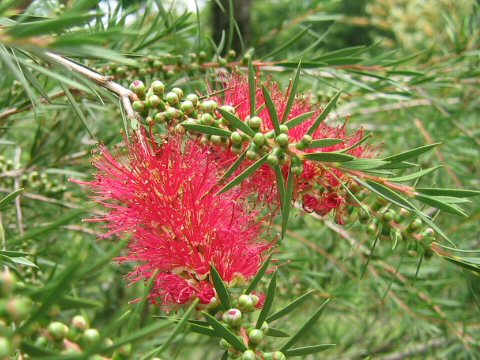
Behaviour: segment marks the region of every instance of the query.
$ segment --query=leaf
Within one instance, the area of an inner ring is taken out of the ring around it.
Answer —
[[[468,217],[468,216],[462,209],[455,205],[450,204],[428,196],[418,195],[416,195],[415,198],[420,201],[424,203],[432,206],[440,210],[441,210],[457,215]]]
[[[275,134],[280,134],[280,123],[278,113],[274,103],[271,98],[270,94],[268,90],[264,84],[262,84],[262,91],[265,102],[268,112],[270,116],[271,122],[274,128]]]
[[[397,163],[388,163],[379,168],[380,169],[402,169],[414,167],[419,165],[409,162],[399,162]]]
[[[284,180],[282,171],[281,167],[277,165],[277,166],[274,167],[276,175],[276,179],[278,190],[278,192],[280,196],[281,205],[283,208],[283,202],[285,198],[285,191],[286,193],[285,184],[285,180]]]
[[[294,102],[295,100],[298,82],[301,70],[301,61],[300,61],[296,70],[294,78],[290,85],[289,90],[289,94],[287,102],[282,118],[282,123],[285,123],[288,118]]]
[[[200,133],[219,136],[228,137],[232,134],[231,133],[230,131],[214,127],[205,125],[181,123],[181,127],[182,126],[188,130]]]
[[[38,268],[38,266],[37,265],[26,258],[24,257],[14,257],[10,259],[16,264],[25,266]]]
[[[455,257],[455,258],[442,255],[441,256],[448,261],[453,263],[461,267],[476,273],[479,274],[480,274],[480,266],[478,266],[469,262],[462,260],[462,258],[459,258]]]
[[[284,352],[284,355],[288,357],[302,356],[316,353],[330,349],[332,347],[336,346],[336,344],[322,344],[320,345],[306,346],[306,347],[291,349]]]
[[[224,192],[230,189],[239,184],[247,178],[262,166],[266,163],[269,154],[266,154],[246,169],[240,174],[235,178],[228,183],[221,189],[216,193],[219,194]]]
[[[311,291],[306,293],[290,303],[283,308],[271,315],[267,317],[266,321],[269,323],[279,319],[287,315],[291,312],[293,311],[311,297],[311,295],[317,290],[313,290]]]
[[[308,135],[312,136],[318,128],[320,125],[326,118],[338,100],[342,90],[339,90],[330,101],[317,118],[307,132]]]
[[[95,139],[93,133],[90,129],[88,125],[87,120],[85,116],[69,90],[65,85],[60,82],[59,83],[66,95],[68,100],[72,106],[72,107],[85,128],[92,139]]]
[[[256,104],[256,85],[255,70],[254,70],[252,62],[251,57],[248,57],[248,82],[249,86],[250,108],[250,117],[254,116],[255,112]]]
[[[367,170],[374,169],[378,168],[387,163],[387,162],[381,160],[375,159],[356,159],[351,161],[342,163],[340,167],[340,168],[344,168],[352,170]]]
[[[248,295],[249,294],[254,290],[265,273],[270,263],[273,254],[270,254],[261,267],[257,273],[248,286],[244,293]]]
[[[197,297],[192,303],[187,310],[182,318],[178,323],[167,339],[162,345],[154,354],[154,356],[155,356],[161,353],[167,349],[170,344],[175,338],[182,330],[186,323],[189,318],[198,305],[199,300]]]
[[[280,329],[276,328],[269,327],[269,329],[267,335],[273,337],[290,337],[290,334]]]
[[[305,121],[311,118],[312,115],[316,113],[316,111],[311,111],[297,116],[285,122],[285,125],[290,129],[294,128],[299,125],[303,123]]]
[[[431,188],[416,188],[415,190],[420,193],[436,196],[444,196],[461,197],[459,198],[468,197],[480,196],[480,191],[469,190],[457,189],[453,189]]]
[[[229,294],[226,288],[220,275],[212,263],[210,266],[210,272],[215,289],[220,301],[222,306],[224,310],[227,310],[231,308],[231,302]]]
[[[256,132],[241,120],[233,114],[218,107],[217,111],[228,121],[229,121],[232,126],[246,134],[251,137],[255,136]]]
[[[220,178],[218,182],[219,183],[221,183],[230,177],[239,167],[245,158],[247,150],[245,150],[240,156]]]
[[[25,189],[21,188],[9,194],[1,200],[0,201],[0,210],[4,209],[7,205],[15,199],[15,198]]]
[[[224,339],[236,349],[243,352],[247,350],[247,348],[243,342],[234,334],[229,330],[225,327],[217,320],[214,317],[207,313],[203,312],[206,319],[218,335]]]
[[[274,272],[271,280],[267,289],[265,301],[258,318],[257,320],[256,327],[259,330],[267,317],[273,303],[274,297],[275,297],[276,287],[276,272]]]
[[[365,187],[372,191],[378,195],[395,204],[399,206],[409,210],[413,210],[413,205],[392,190],[379,183],[370,180],[364,181],[356,177],[354,177],[355,180]]]
[[[329,299],[327,299],[319,308],[307,321],[297,332],[290,340],[281,347],[280,351],[285,353],[285,351],[289,349],[302,338],[306,335],[311,328],[320,317],[329,301]]]
[[[395,163],[407,160],[415,157],[432,149],[437,146],[441,144],[440,142],[432,144],[431,144],[420,147],[400,153],[383,159],[384,160],[393,163]]]
[[[298,33],[273,51],[262,57],[262,60],[265,59],[269,58],[285,49],[292,44],[294,44],[310,30],[310,26]]]
[[[318,148],[327,147],[342,143],[344,141],[343,139],[331,138],[324,138],[326,139],[321,139],[315,140],[311,142],[308,148]]]
[[[388,177],[388,181],[397,182],[404,182],[414,180],[422,177],[436,170],[441,167],[443,165],[439,165],[434,167],[422,170],[419,171],[411,174],[397,177],[389,178]]]
[[[291,168],[290,169],[287,180],[284,197],[282,203],[282,218],[281,239],[283,240],[287,228],[289,217],[290,212],[293,193],[293,185],[294,175]]]
[[[355,157],[351,155],[338,153],[339,152],[319,152],[317,153],[311,153],[303,154],[302,153],[301,158],[308,160],[316,161],[321,162],[344,162],[353,160]]]

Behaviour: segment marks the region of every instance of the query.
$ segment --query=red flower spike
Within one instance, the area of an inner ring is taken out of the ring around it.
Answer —
[[[208,304],[215,295],[215,290],[209,279],[210,264],[214,265],[223,280],[232,285],[242,282],[254,276],[262,264],[265,253],[272,245],[259,240],[260,228],[256,212],[248,211],[244,202],[245,195],[239,188],[220,195],[214,195],[218,177],[222,172],[208,148],[195,141],[189,141],[185,145],[180,137],[172,138],[158,147],[153,139],[137,136],[128,147],[127,154],[115,157],[105,147],[101,147],[101,156],[93,163],[98,170],[94,181],[86,183],[95,194],[95,200],[105,206],[109,212],[103,217],[93,221],[105,221],[109,230],[105,235],[134,233],[129,254],[121,261],[133,261],[141,263],[129,277],[134,281],[147,279],[157,272],[150,298],[154,302],[159,302],[166,310],[177,304],[184,304],[196,298],[203,304]]]

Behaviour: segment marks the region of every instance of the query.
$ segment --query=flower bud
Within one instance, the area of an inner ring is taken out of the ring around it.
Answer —
[[[125,344],[118,349],[118,353],[124,357],[128,357],[127,358],[132,354],[132,345],[130,344]]]
[[[52,322],[48,327],[47,329],[49,334],[54,340],[59,341],[64,339],[68,332],[68,327],[64,324],[60,322]]]
[[[260,128],[261,124],[262,124],[262,120],[261,118],[257,116],[253,116],[248,120],[248,124],[252,129],[256,129]]]
[[[236,131],[232,132],[232,133],[230,137],[230,141],[231,140],[233,144],[241,144],[243,141],[243,139],[240,133]]]
[[[166,94],[165,99],[170,106],[174,106],[180,103],[180,98],[178,94],[174,92],[170,92]]]
[[[13,350],[11,342],[6,338],[2,336],[0,336],[0,359],[8,359],[10,355]]]
[[[287,134],[288,134],[289,130],[288,126],[284,124],[281,124],[279,127],[279,129],[280,133]]]
[[[271,355],[273,355],[272,359],[275,360],[286,360],[286,356],[281,352],[280,351],[276,351]]]
[[[187,115],[189,115],[193,113],[195,109],[193,104],[190,100],[186,100],[182,102],[181,106],[181,110]]]
[[[210,125],[210,126],[214,124],[215,120],[212,115],[208,114],[210,113],[204,113],[206,114],[202,114],[200,120],[202,124],[206,125]]]
[[[276,143],[280,145],[280,146],[287,145],[289,141],[289,138],[287,134],[282,134],[284,133],[280,134],[275,138]]]
[[[0,295],[3,296],[10,294],[14,289],[16,283],[15,278],[15,276],[9,271],[4,271],[0,273]]]
[[[143,82],[139,80],[136,80],[132,82],[129,87],[132,92],[133,92],[140,97],[144,97],[143,96],[145,93],[145,86]]]
[[[200,110],[204,111],[205,112],[211,113],[217,108],[217,104],[215,101],[211,100],[205,100],[207,101],[203,101],[200,105]]]
[[[219,345],[222,349],[227,350],[231,349],[232,347],[232,345],[226,341],[226,340],[222,338],[219,343]]]
[[[7,311],[10,317],[16,322],[20,322],[26,319],[30,313],[31,308],[32,304],[32,299],[25,297],[17,297],[8,301],[7,306]]]
[[[425,231],[422,232],[422,236],[427,237],[434,237],[435,233],[435,231],[431,228],[429,227],[423,230]]]
[[[245,312],[249,312],[254,311],[255,307],[253,300],[250,295],[243,294],[239,296],[238,301],[238,306],[241,311]]]
[[[93,329],[87,329],[84,333],[82,337],[83,342],[88,346],[90,346],[94,344],[100,339],[100,335],[98,331],[98,330],[91,328]]]
[[[162,81],[156,80],[152,82],[151,87],[152,90],[155,95],[161,96],[164,94],[165,86]]]
[[[75,315],[71,321],[71,323],[72,327],[79,330],[84,331],[88,328],[88,323],[86,319],[81,315]]]
[[[269,330],[269,326],[267,322],[265,320],[261,326],[261,330],[264,334],[268,334]]]
[[[191,102],[192,102],[192,104],[196,107],[198,104],[198,100],[199,100],[197,95],[195,94],[188,94],[185,99]]]
[[[261,330],[257,329],[253,329],[248,333],[249,339],[250,342],[254,344],[258,344],[263,340],[264,334]]]
[[[217,145],[221,144],[222,140],[220,136],[216,135],[212,135],[210,140],[213,144]]]
[[[257,154],[258,156],[257,152],[254,151],[249,149],[246,153],[246,157],[250,160],[254,160],[257,159]]]
[[[133,102],[132,105],[133,110],[140,113],[144,111],[145,110],[145,106],[144,102],[137,100]]]
[[[263,134],[261,133],[256,133],[253,139],[254,144],[258,146],[262,146],[265,142],[265,138]]]
[[[156,95],[152,95],[147,98],[147,100],[148,106],[152,108],[157,108],[162,104],[162,100]]]
[[[422,220],[417,218],[418,219],[414,219],[409,225],[407,230],[410,232],[414,232],[419,230],[422,226]]]
[[[223,313],[222,319],[226,324],[232,327],[236,327],[240,325],[242,320],[242,314],[240,310],[236,309],[230,309]]]
[[[256,358],[254,351],[250,350],[246,350],[242,355],[241,360],[255,360]]]
[[[275,132],[273,131],[271,131],[267,133],[266,132],[265,137],[268,139],[274,139],[275,137]]]
[[[167,119],[166,117],[166,113],[164,112],[159,112],[161,113],[157,113],[154,117],[154,121],[161,124],[165,123]]]
[[[240,144],[233,144],[230,149],[232,153],[239,155],[240,154],[243,152],[243,146]]]
[[[175,119],[178,115],[178,110],[172,107],[169,107],[165,112],[165,116],[167,120],[171,120]]]
[[[267,163],[272,166],[277,166],[279,163],[279,158],[276,154],[272,153],[270,153],[267,157]]]

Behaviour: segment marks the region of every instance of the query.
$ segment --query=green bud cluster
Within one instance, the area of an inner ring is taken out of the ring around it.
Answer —
[[[355,183],[351,183],[348,188],[355,196],[367,208],[368,212],[358,206],[356,212],[360,223],[364,225],[366,234],[374,237],[378,237],[381,241],[388,242],[394,242],[394,246],[401,242],[406,243],[407,249],[407,254],[412,257],[422,254],[427,260],[433,256],[433,252],[431,245],[435,240],[435,234],[434,230],[424,225],[421,219],[418,218],[408,210],[401,208],[397,210],[385,199],[378,196],[370,195],[369,191],[365,189],[361,191],[359,186]],[[374,198],[370,202],[368,198]]]

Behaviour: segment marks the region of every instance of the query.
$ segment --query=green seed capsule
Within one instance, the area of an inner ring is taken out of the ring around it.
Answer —
[[[82,340],[88,345],[92,345],[96,343],[99,340],[100,336],[98,330],[94,329],[87,329],[84,333],[82,337]]]
[[[153,95],[149,97],[148,96],[147,102],[149,107],[154,108],[158,108],[162,102],[162,100],[157,95]]]
[[[200,105],[200,110],[204,111],[205,112],[212,113],[217,108],[217,104],[215,101],[211,100],[205,100],[207,101],[203,101]]]
[[[186,100],[190,101],[195,107],[198,105],[198,100],[199,100],[197,95],[195,94],[189,94],[186,96]]]
[[[154,121],[161,124],[165,123],[167,118],[166,117],[166,113],[164,112],[160,112],[162,113],[157,113],[154,117]]]
[[[0,358],[3,359],[9,359],[13,349],[11,342],[6,337],[0,336]]]
[[[152,90],[155,95],[161,96],[164,94],[165,86],[162,81],[156,80],[152,82],[151,87]]]
[[[202,114],[200,120],[202,124],[207,125],[213,125],[215,122],[215,120],[211,114],[205,113],[206,114]]]
[[[289,142],[289,138],[287,134],[279,134],[275,139],[276,143],[280,145],[281,146],[287,145]]]
[[[254,360],[256,359],[256,355],[255,355],[254,351],[250,350],[246,350],[242,355],[241,360]]]
[[[144,111],[145,109],[145,104],[141,101],[137,100],[133,102],[132,105],[133,110],[140,113]]]
[[[261,133],[256,133],[253,139],[254,144],[258,146],[262,146],[265,142],[265,138],[263,134]]]
[[[232,106],[229,105],[225,105],[221,107],[221,109],[232,114],[235,114],[235,108]]]
[[[289,130],[288,126],[287,126],[283,124],[282,123],[279,127],[280,133],[287,134],[288,134]]]
[[[186,114],[189,115],[193,113],[195,109],[193,104],[190,100],[186,100],[182,102],[181,107],[182,111]]]
[[[238,301],[238,306],[241,311],[245,312],[249,312],[254,311],[255,307],[253,300],[249,295],[243,294],[239,296]]]
[[[408,228],[412,231],[416,231],[420,229],[422,226],[422,220],[418,219],[414,219],[410,224]]]
[[[165,111],[165,115],[168,120],[172,120],[176,118],[177,118],[178,114],[178,110],[172,107],[170,107]]]
[[[4,271],[0,273],[0,296],[4,296],[9,294],[14,290],[16,282],[15,277],[10,271]]]
[[[88,323],[84,316],[79,315],[75,315],[71,322],[73,328],[83,331],[85,331],[88,327]]]
[[[47,329],[49,334],[53,339],[58,341],[64,339],[68,332],[68,327],[64,324],[60,322],[54,322],[49,325]]]
[[[221,144],[222,140],[220,136],[216,135],[212,135],[210,140],[213,144],[217,145]]]
[[[235,144],[241,144],[243,141],[242,135],[238,132],[235,131],[234,133],[233,131],[230,137],[230,140]]]
[[[246,157],[250,160],[253,160],[257,159],[258,154],[256,154],[258,153],[252,150],[248,150],[246,153]]]
[[[177,87],[176,87],[172,89],[171,92],[176,93],[178,95],[179,99],[182,99],[184,97],[184,93],[182,89]]]
[[[253,329],[248,333],[249,339],[250,342],[254,344],[258,344],[263,340],[264,334],[261,330],[257,329]]]
[[[281,352],[280,351],[276,351],[272,354],[273,356],[272,360],[286,360],[286,356]]]
[[[277,166],[279,163],[279,157],[276,155],[272,153],[267,156],[267,163],[272,166]]]
[[[257,116],[253,116],[248,120],[248,124],[252,129],[256,129],[260,128],[261,124],[262,124],[262,120],[261,118]]]
[[[170,106],[173,106],[177,105],[180,101],[180,99],[177,93],[173,92],[168,92],[170,93],[167,93],[165,98],[167,102]]]

